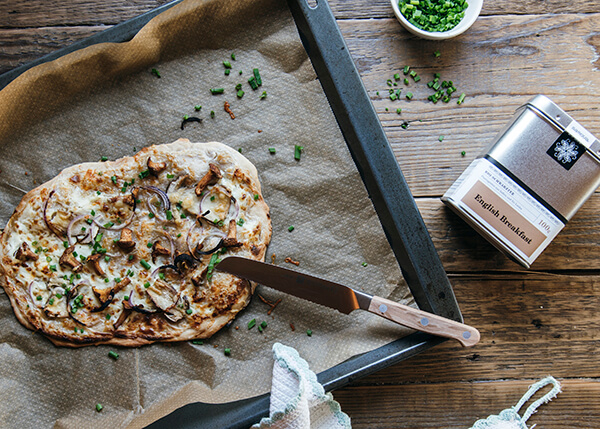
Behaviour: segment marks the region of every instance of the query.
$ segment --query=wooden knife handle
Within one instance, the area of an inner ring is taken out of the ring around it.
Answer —
[[[406,327],[459,341],[463,346],[468,347],[475,345],[480,339],[480,334],[478,330],[473,327],[430,313],[404,305],[398,303],[381,297],[373,296],[368,311],[388,319]]]

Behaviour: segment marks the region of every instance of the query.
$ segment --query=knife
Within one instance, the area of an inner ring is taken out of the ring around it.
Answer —
[[[312,302],[336,309],[344,314],[348,314],[354,310],[359,309],[365,310],[407,327],[420,331],[456,340],[466,347],[474,346],[480,340],[480,334],[478,330],[471,326],[386,299],[381,297],[370,295],[340,284],[270,264],[237,256],[231,256],[224,259],[215,266],[216,270],[226,272],[261,284]]]

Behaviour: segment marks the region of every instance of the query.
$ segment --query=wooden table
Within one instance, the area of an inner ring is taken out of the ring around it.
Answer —
[[[363,79],[453,285],[466,322],[481,329],[481,344],[467,350],[450,341],[413,358],[360,380],[333,393],[356,428],[463,428],[515,404],[530,384],[549,374],[561,380],[564,390],[555,401],[541,408],[528,422],[542,428],[600,428],[600,333],[600,246],[600,198],[595,194],[528,271],[504,257],[441,203],[439,197],[510,118],[516,108],[538,93],[549,96],[595,135],[600,136],[598,97],[600,93],[600,2],[590,0],[556,1],[486,1],[479,21],[466,33],[452,40],[436,42],[414,38],[397,23],[388,0],[330,0],[331,5]],[[6,0],[0,3],[0,74],[162,4],[165,0]],[[416,99],[391,102],[386,96],[386,80],[406,64],[416,69],[426,82],[437,71],[468,95],[463,105],[425,102],[426,86],[414,91]],[[406,130],[400,126],[405,120],[414,121]]]

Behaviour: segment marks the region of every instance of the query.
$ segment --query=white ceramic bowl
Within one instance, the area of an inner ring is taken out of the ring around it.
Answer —
[[[456,27],[450,30],[442,32],[429,32],[421,29],[415,26],[408,21],[401,12],[398,5],[398,0],[391,0],[391,4],[398,21],[410,32],[422,38],[433,40],[440,40],[452,38],[465,32],[477,19],[481,11],[483,3],[483,0],[467,0],[468,6],[465,11],[465,15]]]

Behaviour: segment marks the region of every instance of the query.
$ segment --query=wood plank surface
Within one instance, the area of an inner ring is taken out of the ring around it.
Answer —
[[[467,428],[477,420],[515,405],[530,384],[550,374],[562,381],[563,391],[556,400],[544,406],[527,422],[541,428],[600,428],[600,245],[600,195],[595,193],[528,271],[505,257],[441,203],[440,196],[499,131],[519,106],[538,93],[547,95],[596,135],[600,135],[600,114],[597,101],[600,90],[600,4],[597,0],[549,1],[526,0],[521,2],[503,0],[483,2],[482,16],[466,34],[444,42],[419,39],[404,30],[395,18],[389,0],[330,0],[330,4],[406,178],[451,281],[466,322],[481,330],[481,344],[467,350],[451,341],[333,392],[356,428]],[[166,3],[166,0],[6,0],[0,3],[0,74]],[[467,95],[465,103],[431,104],[425,99],[430,92],[426,85],[436,71]],[[416,95],[412,100],[389,101],[386,81],[407,64],[420,74],[422,81],[399,87]]]

